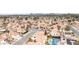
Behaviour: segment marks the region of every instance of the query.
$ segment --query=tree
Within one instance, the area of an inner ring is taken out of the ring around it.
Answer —
[[[70,27],[68,26],[66,26],[65,30],[68,31],[70,30]]]

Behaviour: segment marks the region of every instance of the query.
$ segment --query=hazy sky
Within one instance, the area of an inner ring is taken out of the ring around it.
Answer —
[[[78,0],[0,0],[0,14],[25,14],[28,13],[26,14],[33,13],[79,13],[79,4]]]

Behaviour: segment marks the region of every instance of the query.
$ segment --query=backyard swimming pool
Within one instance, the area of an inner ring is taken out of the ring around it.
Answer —
[[[56,36],[54,39],[54,37],[48,41],[48,44],[51,45],[57,45],[58,41],[59,43],[60,38],[56,38]]]

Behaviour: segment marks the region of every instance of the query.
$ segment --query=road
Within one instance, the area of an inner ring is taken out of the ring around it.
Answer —
[[[29,32],[23,35],[23,38],[13,43],[13,45],[21,45],[28,41],[28,39],[36,32],[41,30],[35,29],[31,29]]]
[[[79,30],[75,27],[74,26],[70,26],[70,28],[78,37],[79,35]]]

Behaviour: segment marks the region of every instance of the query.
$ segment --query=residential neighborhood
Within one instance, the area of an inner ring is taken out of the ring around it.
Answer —
[[[29,15],[6,15],[0,16],[0,45],[79,45],[79,26],[78,28],[79,24],[79,15],[73,14],[33,14],[33,15],[31,14]]]

